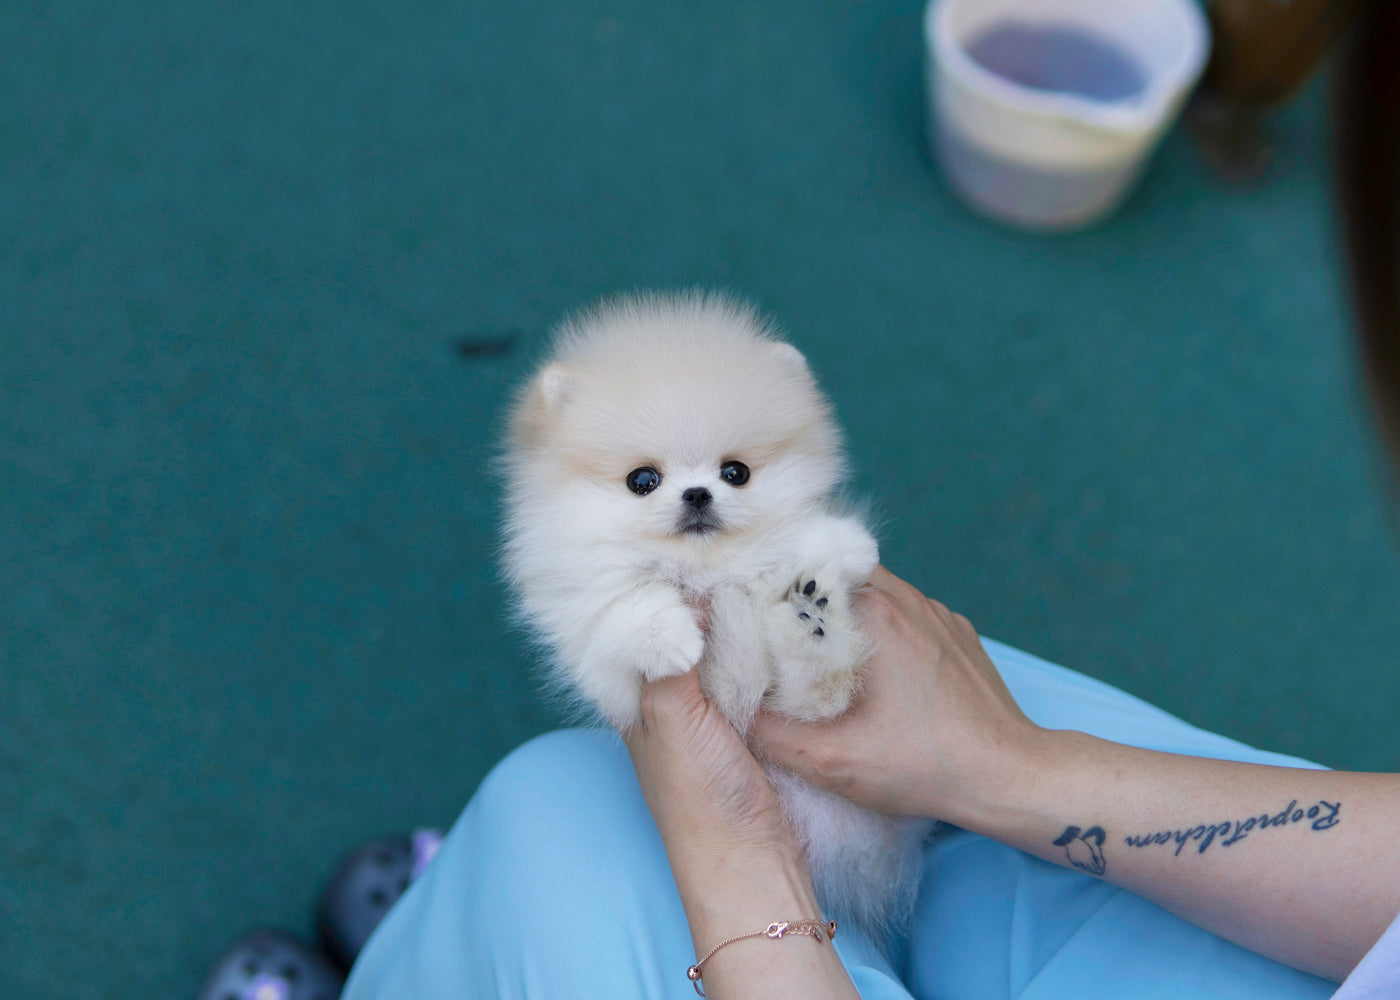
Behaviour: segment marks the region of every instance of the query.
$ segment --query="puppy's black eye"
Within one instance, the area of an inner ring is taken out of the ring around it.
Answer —
[[[743,485],[750,479],[750,470],[744,463],[732,460],[726,462],[721,466],[720,473],[721,478],[732,486],[738,487]]]
[[[632,471],[626,478],[626,485],[634,493],[640,496],[648,494],[657,488],[661,481],[660,473],[650,467],[641,467]]]

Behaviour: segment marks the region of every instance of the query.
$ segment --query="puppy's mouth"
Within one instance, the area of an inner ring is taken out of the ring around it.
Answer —
[[[723,525],[719,518],[707,509],[696,510],[692,509],[683,512],[677,519],[676,533],[691,537],[703,537],[722,531]]]

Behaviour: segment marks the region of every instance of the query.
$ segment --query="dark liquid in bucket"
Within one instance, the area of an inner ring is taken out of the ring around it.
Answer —
[[[1077,27],[1049,25],[1032,25],[1009,22],[989,28],[964,47],[972,59],[989,71],[1027,88],[1073,94],[1104,102],[1124,101],[1139,96],[1147,87],[1147,76],[1130,57],[1111,42]]]

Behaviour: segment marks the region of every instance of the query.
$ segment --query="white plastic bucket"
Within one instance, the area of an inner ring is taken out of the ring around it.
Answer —
[[[1087,225],[1111,211],[1128,192],[1201,73],[1209,50],[1209,28],[1196,0],[931,0],[925,13],[926,79],[931,145],[952,187],[972,206],[1003,221],[1038,229],[1069,229]],[[990,31],[1010,25],[1033,29],[1070,29],[1099,39],[1133,64],[1144,83],[1132,96],[1108,100],[1025,85],[982,66],[968,51]]]

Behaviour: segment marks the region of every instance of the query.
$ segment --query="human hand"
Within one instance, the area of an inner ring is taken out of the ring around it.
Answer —
[[[762,769],[737,732],[702,693],[695,669],[683,675],[647,682],[643,687],[640,722],[623,734],[642,790],[662,838],[699,954],[719,940],[790,914],[819,913],[802,850]]]
[[[1021,713],[969,623],[880,566],[859,601],[863,623],[874,649],[865,666],[862,691],[852,710],[830,722],[803,723],[769,712],[760,712],[750,732],[750,742],[760,756],[864,806],[893,815],[915,815],[960,822],[1025,774],[1027,762],[1034,760],[1036,736],[1042,732]]]
[[[623,734],[644,794],[668,847],[673,840],[702,837],[718,851],[747,846],[773,846],[793,839],[764,771],[733,727],[703,695],[695,669],[684,674],[643,684],[640,722]]]

